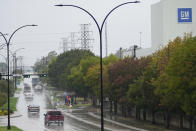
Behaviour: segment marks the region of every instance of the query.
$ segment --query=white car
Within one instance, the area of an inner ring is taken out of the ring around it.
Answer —
[[[35,90],[42,90],[44,88],[40,85],[36,85],[35,88]]]
[[[33,94],[30,92],[26,93],[25,94],[25,99],[33,99]]]

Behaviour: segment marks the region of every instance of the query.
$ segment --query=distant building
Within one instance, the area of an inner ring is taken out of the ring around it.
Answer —
[[[151,39],[152,47],[147,49],[141,49],[137,51],[137,57],[149,55],[164,46],[167,45],[170,40],[172,40],[178,36],[182,37],[185,33],[192,33],[194,37],[196,34],[196,0],[161,0],[161,1],[151,6]]]

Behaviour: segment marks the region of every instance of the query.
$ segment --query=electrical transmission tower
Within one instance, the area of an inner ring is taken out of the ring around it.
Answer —
[[[62,44],[63,52],[67,52],[69,47],[68,45],[69,43],[68,38],[62,38]]]
[[[93,48],[91,42],[92,44],[93,39],[91,38],[92,34],[92,30],[91,32],[89,29],[90,24],[81,24],[80,27],[81,25],[80,38],[79,40],[81,44],[81,49],[88,50],[92,49]]]
[[[77,48],[76,45],[77,44],[76,37],[76,32],[71,32],[70,35],[70,39],[71,49],[76,49]]]

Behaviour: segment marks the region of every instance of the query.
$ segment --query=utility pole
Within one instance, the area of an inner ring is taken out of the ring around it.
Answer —
[[[140,33],[140,49],[141,47],[141,38],[142,32],[138,32]]]
[[[139,47],[136,45],[134,45],[133,52],[133,58],[137,57],[136,56],[136,49]]]

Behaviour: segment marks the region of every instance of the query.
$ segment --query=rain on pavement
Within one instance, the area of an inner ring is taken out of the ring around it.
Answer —
[[[100,131],[100,128],[96,125],[100,125],[100,121],[98,119],[94,119],[86,117],[83,112],[77,111],[77,115],[75,117],[70,117],[66,115],[68,113],[62,113],[64,114],[64,124],[63,126],[59,126],[56,124],[52,124],[49,126],[44,125],[44,114],[47,110],[51,110],[47,103],[48,99],[47,100],[48,93],[45,89],[41,92],[36,92],[32,90],[33,94],[34,95],[32,100],[26,100],[22,91],[20,94],[16,94],[16,96],[20,98],[19,99],[17,105],[17,113],[22,115],[21,116],[13,118],[11,118],[11,125],[15,125],[25,131],[73,131]],[[40,113],[28,113],[27,108],[28,105],[39,105],[40,107]],[[0,125],[2,125],[6,126],[7,124],[7,119],[0,119]],[[25,79],[24,82],[25,83],[29,84],[32,89],[31,83],[31,79]],[[20,84],[19,88],[23,88],[23,83]],[[121,130],[119,127],[119,130],[127,131],[127,129],[122,128]],[[110,127],[114,126],[111,123]],[[112,130],[116,127],[114,127],[109,130]],[[64,112],[67,112],[66,109]],[[76,112],[73,111],[73,113],[76,113]],[[77,119],[78,116],[78,121]]]

